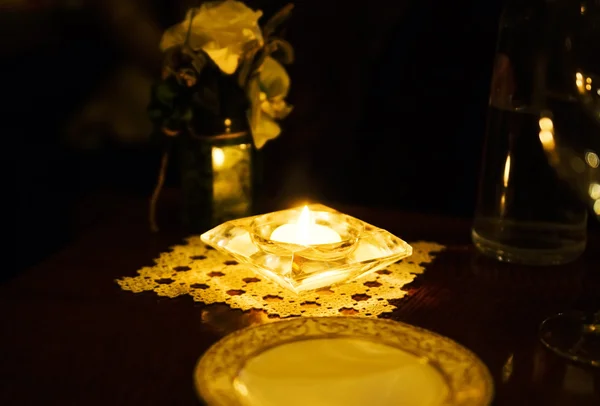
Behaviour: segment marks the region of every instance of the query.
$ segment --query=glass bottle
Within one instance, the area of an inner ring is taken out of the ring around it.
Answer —
[[[582,121],[581,112],[567,80],[562,58],[564,47],[569,45],[564,24],[565,2],[558,0],[511,0],[507,4],[501,18],[495,65],[492,78],[483,161],[478,200],[472,232],[472,240],[480,252],[502,261],[534,265],[562,264],[576,259],[585,249],[587,217],[585,206],[576,197],[568,183],[562,180],[553,168],[553,159],[559,159],[556,150],[558,137],[576,137]]]

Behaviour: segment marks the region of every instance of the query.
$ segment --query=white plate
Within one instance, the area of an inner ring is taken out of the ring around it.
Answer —
[[[488,406],[493,396],[493,384],[488,369],[474,354],[450,339],[420,328],[388,320],[345,317],[318,317],[314,318],[297,318],[244,329],[226,336],[207,351],[196,365],[194,376],[196,388],[200,397],[211,406],[342,406],[384,406],[391,405],[414,406]]]

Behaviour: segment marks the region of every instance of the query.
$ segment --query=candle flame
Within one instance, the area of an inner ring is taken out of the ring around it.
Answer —
[[[301,214],[299,217],[297,224],[297,238],[300,243],[307,246],[310,242],[310,227],[313,222],[311,214],[309,208],[305,205],[302,210]]]

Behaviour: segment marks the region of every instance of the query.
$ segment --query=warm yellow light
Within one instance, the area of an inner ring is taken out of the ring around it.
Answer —
[[[596,200],[600,200],[600,184],[594,183],[590,185],[589,190],[589,194],[592,199]]]
[[[553,120],[547,117],[541,117],[539,121],[539,125],[541,130],[550,131],[554,130],[553,129]]]
[[[546,130],[542,130],[539,134],[539,138],[545,150],[551,150],[555,148],[555,143],[553,135],[551,131]]]
[[[222,149],[217,147],[213,147],[212,150],[212,157],[213,169],[218,169],[222,167],[224,163],[225,159],[225,155],[223,150]]]
[[[505,163],[503,180],[504,186],[505,188],[506,186],[507,188],[509,179],[511,166],[511,159],[510,154],[508,154]]]
[[[235,379],[233,382],[233,385],[235,389],[241,396],[245,398],[248,397],[249,392],[245,384],[240,381],[239,379]]]
[[[599,199],[595,201],[593,208],[596,215],[600,215],[600,199]]]
[[[224,121],[224,123],[226,127],[230,127],[232,123],[231,119],[227,118]]]
[[[316,223],[313,214],[306,205],[304,206],[298,219],[295,223],[290,223],[284,224],[276,228],[271,234],[270,239],[275,241],[300,245],[317,245],[337,243],[341,242],[341,237],[334,229],[327,226]]]
[[[300,216],[297,223],[297,240],[303,244],[308,245],[310,238],[310,228],[312,223],[311,219],[311,215],[310,211],[306,205],[303,208]]]
[[[600,165],[600,158],[596,153],[592,151],[588,151],[585,155],[585,160],[588,165],[594,169],[599,167]]]
[[[586,83],[590,84],[592,83],[592,79],[593,78],[589,77],[587,78],[586,79]]]
[[[576,73],[576,78],[577,80],[581,80],[583,79],[583,75],[579,72]]]
[[[590,91],[591,90],[591,86],[592,85],[588,84],[585,86],[586,90]]]
[[[583,16],[584,13],[585,15],[586,9],[585,5],[581,5],[580,8],[580,12]]]

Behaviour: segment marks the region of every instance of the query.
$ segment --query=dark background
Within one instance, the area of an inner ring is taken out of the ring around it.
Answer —
[[[446,1],[442,0],[367,1],[363,2],[298,0],[286,34],[296,51],[296,63],[289,68],[293,87],[288,101],[296,108],[284,123],[282,137],[266,145],[266,194],[275,198],[294,198],[385,207],[470,217],[474,209],[490,79],[501,0]],[[102,190],[148,197],[156,180],[160,153],[149,146],[145,111],[150,83],[158,75],[161,57],[157,45],[163,29],[182,19],[190,1],[154,0],[75,0],[67,1],[7,1],[0,11],[3,117],[0,129],[8,147],[4,152],[15,188],[4,195],[15,207],[7,216],[15,225],[15,271],[31,265],[84,232],[94,209],[95,196]],[[287,1],[247,1],[248,6],[262,9],[267,18]],[[176,186],[178,180],[171,172],[167,186]]]

